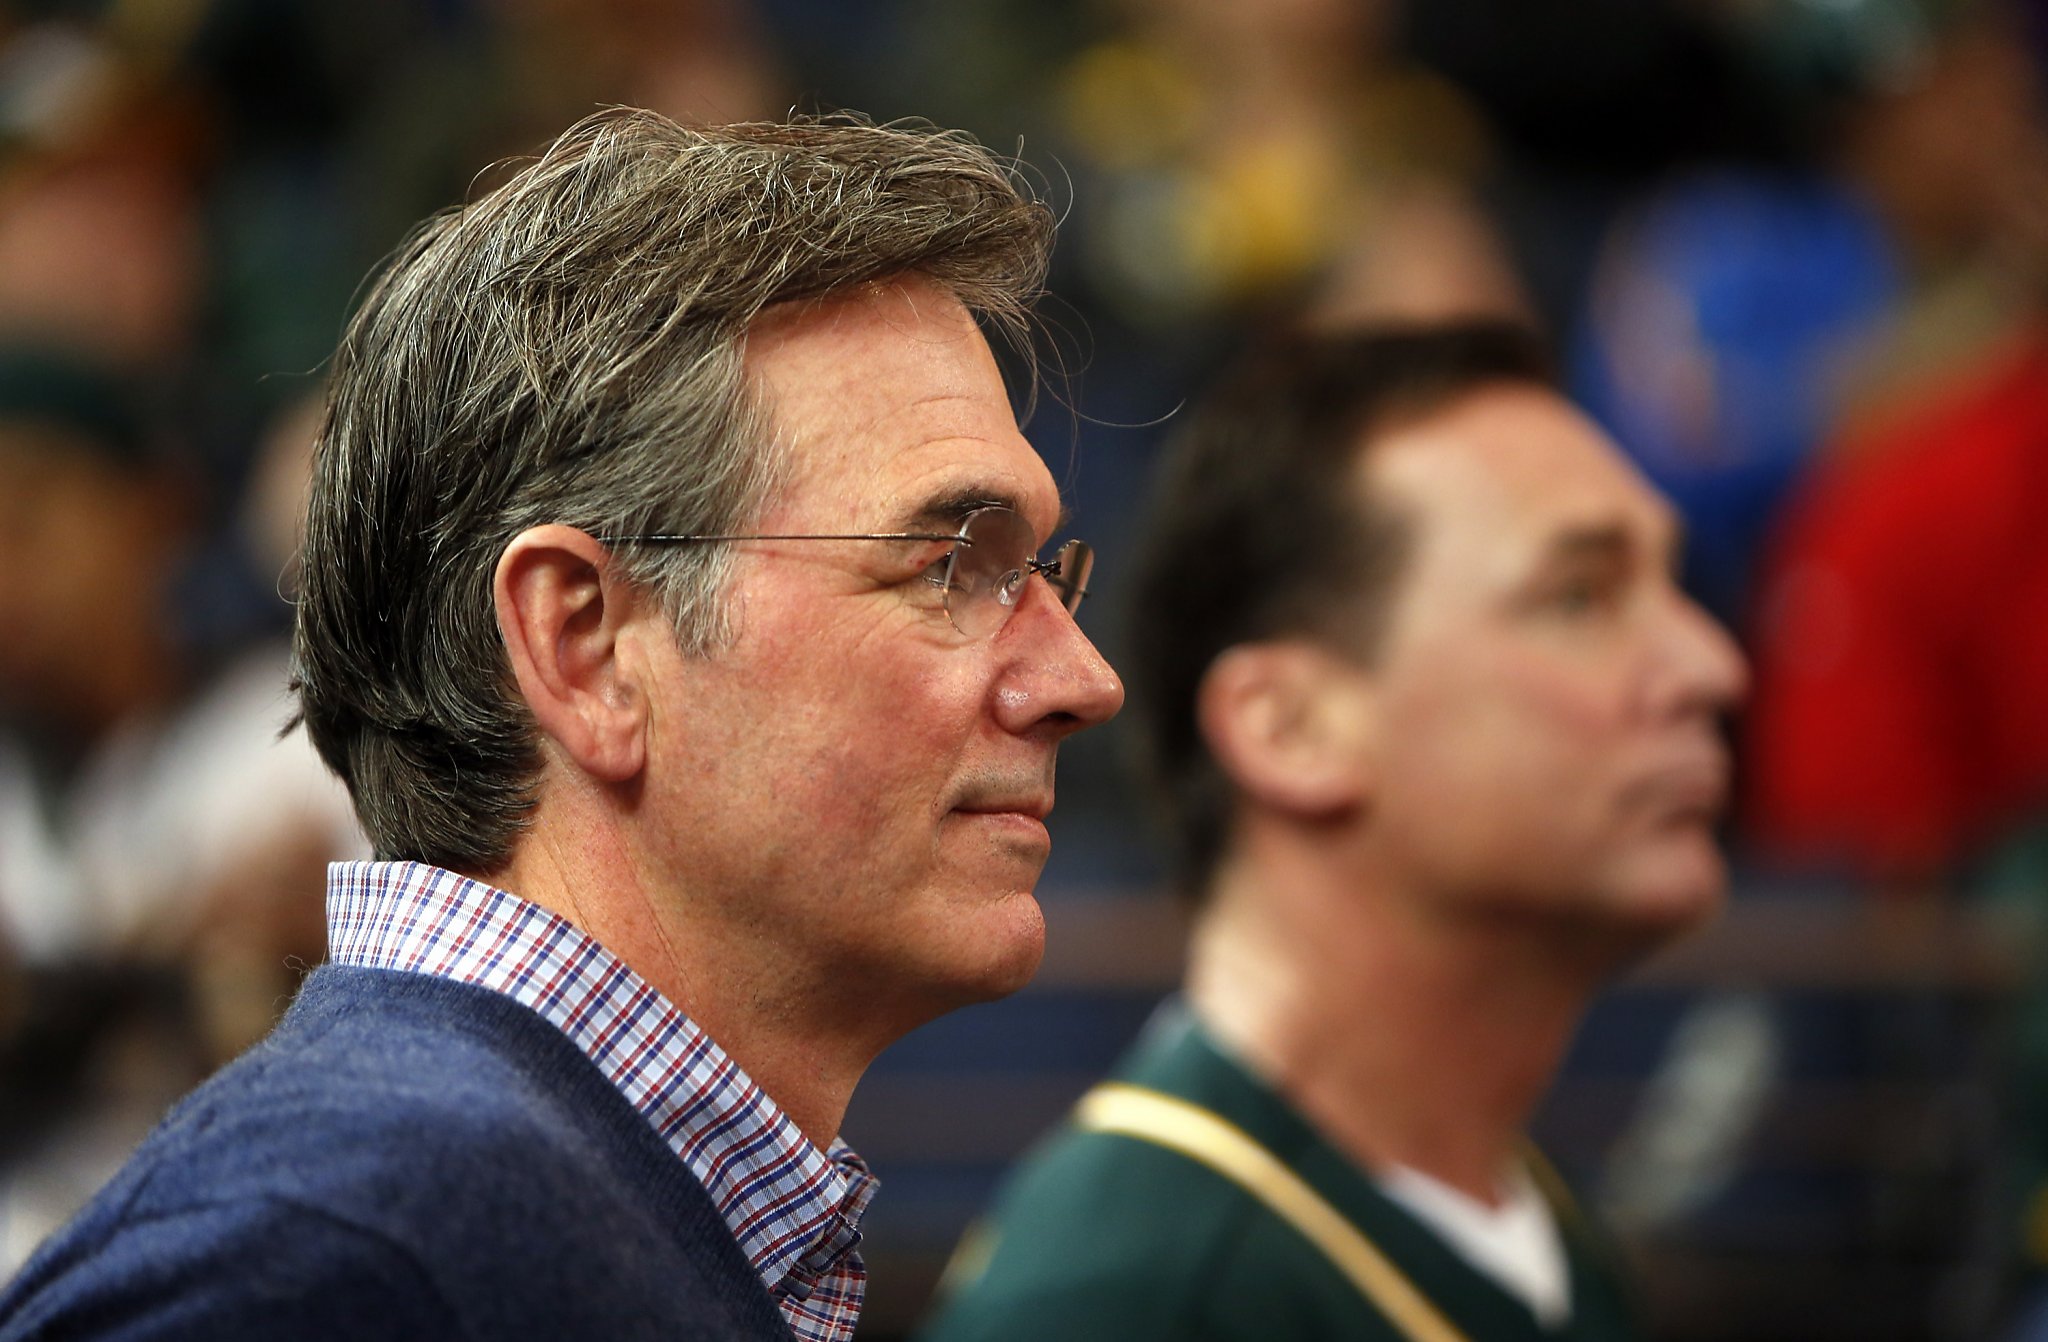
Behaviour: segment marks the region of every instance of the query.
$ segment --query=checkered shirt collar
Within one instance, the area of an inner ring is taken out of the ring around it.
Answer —
[[[334,963],[428,974],[498,991],[535,1011],[573,1040],[679,1155],[705,1188],[797,1336],[809,1342],[847,1342],[864,1295],[859,1222],[878,1184],[862,1159],[841,1140],[821,1153],[708,1035],[625,964],[561,916],[476,880],[420,863],[345,862],[330,865],[327,904],[330,958]]]

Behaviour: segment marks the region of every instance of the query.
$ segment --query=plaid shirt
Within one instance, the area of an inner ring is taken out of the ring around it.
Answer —
[[[858,1251],[860,1219],[878,1184],[856,1152],[838,1140],[823,1154],[705,1033],[626,965],[564,919],[502,890],[444,870],[416,863],[347,862],[330,866],[327,906],[330,958],[337,963],[431,974],[497,991],[538,1012],[582,1049],[673,1148],[706,1189],[797,1337],[808,1342],[849,1342],[864,1297],[866,1272]]]

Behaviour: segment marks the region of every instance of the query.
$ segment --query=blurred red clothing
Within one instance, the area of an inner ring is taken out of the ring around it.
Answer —
[[[1873,875],[1932,875],[2048,800],[2048,327],[2029,331],[1917,408],[1828,452],[1788,514],[1764,587],[1754,639],[1756,689],[1746,723],[1744,833],[1767,858],[1840,864]]]

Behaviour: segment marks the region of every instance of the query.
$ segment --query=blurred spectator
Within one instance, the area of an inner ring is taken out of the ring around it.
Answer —
[[[304,962],[321,956],[320,897],[325,861],[360,851],[346,799],[301,739],[277,740],[284,721],[283,648],[260,637],[283,623],[276,581],[289,548],[235,539],[220,504],[254,450],[232,444],[206,395],[217,273],[210,263],[208,210],[220,146],[203,92],[178,70],[205,7],[115,6],[95,26],[62,16],[0,26],[0,496],[0,906],[0,1273],[87,1196],[179,1090],[266,1025]],[[241,397],[250,421],[277,384]]]
[[[967,1239],[931,1338],[1623,1338],[1637,1335],[1597,1234],[1531,1158],[1525,1126],[1586,1006],[1608,978],[1718,909],[1727,877],[1712,836],[1728,766],[1717,717],[1741,697],[1745,671],[1732,641],[1671,580],[1671,513],[1593,424],[1550,389],[1542,348],[1511,325],[1370,328],[1260,347],[1212,393],[1167,459],[1140,577],[1132,699],[1146,722],[1151,778],[1193,912],[1184,1002],[1161,1014],[1116,1071],[1015,1173],[987,1223]]]
[[[2037,700],[2048,671],[2048,577],[2034,523],[2048,496],[2040,455],[2048,433],[2048,334],[2041,305],[2048,268],[2048,155],[2038,71],[2014,37],[2007,10],[1967,5],[1953,26],[1934,31],[1891,83],[1860,98],[1845,125],[1841,161],[1847,179],[1872,203],[1899,257],[1905,287],[1850,376],[1832,439],[1794,495],[1766,570],[1752,633],[1759,677],[1747,731],[1746,836],[1772,861],[1823,865],[1902,886],[1947,884],[1988,840],[2048,800],[2048,718]]]
[[[0,585],[0,701],[9,730],[0,737],[0,944],[8,948],[17,1008],[0,1022],[0,1271],[10,1267],[105,1176],[169,1100],[208,1066],[260,1034],[305,967],[324,953],[319,904],[325,863],[362,852],[345,795],[300,736],[277,739],[286,714],[282,644],[256,644],[210,664],[179,643],[167,590],[195,540],[188,492],[143,450],[139,424],[118,415],[120,385],[75,363],[17,352],[0,360],[0,566],[10,578]],[[286,556],[269,552],[273,573]]]
[[[1843,866],[1882,881],[1925,887],[1948,883],[1985,843],[2048,798],[2048,547],[2041,546],[2039,521],[2048,499],[2048,330],[2036,327],[1910,414],[1844,442],[1817,471],[1786,528],[1785,544],[1769,577],[1758,637],[1759,687],[1749,721],[1748,838],[1779,860]]]
[[[1844,376],[1896,299],[1892,246],[1879,221],[1862,199],[1824,176],[1729,169],[1687,176],[1642,202],[1610,237],[1595,278],[1576,354],[1574,384],[1588,409],[1608,427],[1685,517],[1693,543],[1687,555],[1686,586],[1730,624],[1746,624],[1755,562],[1784,492],[1801,473],[1839,406]]]
[[[1095,293],[1123,318],[1154,329],[1203,318],[1268,312],[1320,289],[1334,321],[1485,313],[1525,315],[1525,300],[1488,221],[1470,198],[1471,182],[1487,161],[1487,131],[1454,86],[1399,59],[1391,44],[1387,4],[1305,0],[1253,8],[1217,0],[1125,0],[1113,8],[1114,30],[1070,62],[1057,85],[1061,123],[1084,193],[1078,244]]]
[[[1760,871],[1843,876],[1882,899],[1996,905],[2043,926],[2039,826],[2048,812],[2048,722],[2039,689],[2048,679],[2048,557],[2037,522],[2048,503],[2048,208],[2048,133],[2044,133],[2041,73],[2015,5],[1885,6],[1875,77],[1844,102],[1829,167],[1883,227],[1899,290],[1837,374],[1833,419],[1784,501],[1761,559],[1749,635],[1758,675],[1745,730],[1740,837]],[[2037,1187],[2048,1156],[2039,1083],[2048,1073],[2048,977],[2008,932],[2004,943],[2032,979],[1998,1002],[2012,1011],[2003,1121],[2010,1148],[1980,1156],[2002,1183],[2048,1207]],[[2022,1221],[2003,1260],[2041,1259],[2042,1236]],[[2009,1229],[2003,1220],[1982,1231],[1990,1241]]]
[[[1986,334],[2010,324],[2012,286],[1984,282],[2008,270],[2006,251],[2040,198],[2042,152],[2032,65],[1999,6],[1881,0],[1826,8],[1787,1],[1748,7],[1729,29],[1781,109],[1778,130],[1677,174],[1624,209],[1605,237],[1591,277],[1578,336],[1576,384],[1584,399],[1680,506],[1695,537],[1687,583],[1712,609],[1745,628],[1752,622],[1756,566],[1785,496],[1838,420],[1875,395],[1891,399],[1975,358]]]

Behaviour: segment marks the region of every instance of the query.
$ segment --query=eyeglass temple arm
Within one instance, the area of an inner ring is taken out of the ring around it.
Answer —
[[[906,532],[902,533],[822,534],[675,534],[599,535],[594,538],[605,544],[624,543],[664,543],[677,544],[745,541],[801,541],[806,540],[839,541],[869,540],[876,541],[914,541],[925,542],[948,541],[971,545],[972,541],[963,534],[953,533]]]

